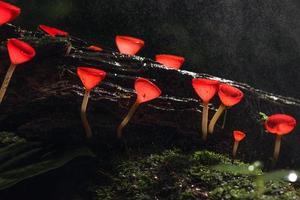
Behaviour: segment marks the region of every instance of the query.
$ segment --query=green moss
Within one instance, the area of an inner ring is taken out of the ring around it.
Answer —
[[[9,132],[0,132],[0,146],[3,146],[15,143],[25,143],[26,141],[25,139],[18,136],[13,133]]]
[[[154,154],[144,157],[142,156],[134,159],[121,161],[114,164],[115,168],[112,170],[110,180],[104,184],[99,184],[91,189],[95,200],[126,199],[134,200],[161,199],[187,200],[200,199],[284,199],[288,200],[293,199],[299,199],[295,190],[292,186],[287,183],[278,181],[270,181],[266,183],[264,193],[258,196],[256,183],[256,176],[244,174],[240,174],[233,171],[221,171],[212,167],[219,164],[231,164],[231,160],[227,157],[207,151],[198,151],[186,154],[178,150],[167,150],[160,154]],[[244,163],[236,162],[231,166],[246,166]],[[263,174],[259,169],[256,174]]]

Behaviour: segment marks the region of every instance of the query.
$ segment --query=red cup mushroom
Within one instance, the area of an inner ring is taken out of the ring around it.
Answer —
[[[293,131],[293,130],[296,126],[296,120],[292,116],[284,114],[275,114],[268,117],[264,124],[265,126],[265,128],[268,132],[276,135],[276,139],[275,144],[273,158],[275,162],[278,160],[280,150],[281,140],[282,136],[288,134]]]
[[[122,134],[122,130],[133,116],[136,110],[140,104],[150,101],[160,96],[161,92],[161,91],[155,84],[148,80],[144,78],[137,78],[135,82],[135,89],[137,96],[137,98],[135,102],[131,108],[128,113],[119,126],[117,130],[117,134],[118,138],[121,138]]]
[[[220,84],[218,92],[218,95],[221,101],[222,102],[217,111],[214,115],[212,119],[209,124],[208,132],[211,133],[213,133],[215,125],[217,121],[225,109],[233,106],[239,103],[242,99],[244,95],[242,91],[237,88],[227,84]]]
[[[7,43],[7,47],[11,63],[9,68],[6,74],[0,90],[0,105],[2,101],[5,94],[11,78],[15,69],[18,64],[21,64],[27,62],[32,59],[35,55],[36,53],[33,47],[32,47],[28,44],[27,43],[17,39],[13,38],[14,39],[9,39]]]
[[[56,36],[63,37],[68,37],[69,35],[69,33],[61,30],[54,27],[52,27],[44,25],[39,25],[38,27],[39,29],[52,37],[58,37]],[[69,54],[72,48],[72,43],[69,42],[69,43],[66,50],[66,55],[70,55]]]
[[[21,11],[21,9],[20,8],[8,3],[4,2],[5,1],[0,1],[0,25],[2,25],[9,22],[13,20],[20,15]]]
[[[234,131],[233,132],[234,142],[232,154],[234,160],[235,159],[237,151],[240,141],[242,141],[246,136],[246,134],[245,133],[241,131],[236,130]]]
[[[91,45],[87,47],[88,50],[96,52],[100,52],[104,50],[100,47],[95,45]]]
[[[78,67],[77,69],[77,73],[83,84],[85,88],[85,92],[81,107],[81,118],[85,131],[87,139],[88,137],[89,139],[92,135],[92,132],[87,119],[86,114],[86,110],[89,97],[90,93],[91,90],[103,80],[106,76],[106,72],[102,70],[93,68],[85,67]]]
[[[124,36],[118,35],[117,37],[116,35],[115,41],[118,48],[121,53],[131,55],[135,55],[144,45],[144,41],[140,39],[128,36]]]
[[[173,69],[178,69],[176,70],[180,69],[185,60],[184,57],[174,55],[166,54],[159,54],[155,56],[155,59],[158,63],[162,64],[167,67]]]
[[[61,30],[54,27],[52,27],[44,25],[39,25],[39,27],[38,28],[49,35],[53,37],[59,36],[64,37],[68,37],[69,35],[69,33]]]
[[[208,117],[208,105],[211,100],[215,95],[218,90],[219,86],[219,81],[206,79],[202,78],[194,78],[192,81],[192,85],[194,89],[198,95],[202,100],[203,109],[202,116],[202,136],[203,140],[206,140],[207,139],[207,135]]]

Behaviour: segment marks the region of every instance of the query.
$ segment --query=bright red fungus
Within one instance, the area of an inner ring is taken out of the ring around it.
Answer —
[[[220,99],[225,106],[230,107],[240,102],[244,95],[243,92],[236,88],[227,84],[220,84],[218,94]]]
[[[267,120],[265,122],[265,127],[267,131],[274,134],[283,135],[290,133],[296,126],[296,119],[291,116],[284,114],[275,114],[270,116],[269,116]]]
[[[144,41],[140,39],[128,36],[122,36],[118,35],[117,37],[116,35],[115,41],[118,48],[121,53],[131,55],[135,55],[144,45]]]
[[[221,101],[222,102],[217,111],[210,122],[208,130],[209,133],[213,133],[215,124],[223,112],[226,108],[231,107],[239,103],[242,99],[244,95],[242,91],[237,88],[227,84],[220,84],[219,86],[218,95]]]
[[[77,69],[77,73],[80,78],[82,82],[85,87],[86,90],[90,90],[94,88],[97,85],[105,78],[106,74],[106,72],[102,70],[93,68],[83,67],[78,67]]]
[[[104,50],[102,48],[95,45],[91,45],[88,47],[86,48],[92,51],[99,52]]]
[[[36,53],[34,49],[28,44],[27,43],[17,39],[13,38],[8,40],[7,45],[9,56],[12,64],[16,64],[14,65],[20,64],[26,62],[30,60],[34,57]]]
[[[192,85],[195,91],[202,100],[203,101],[202,106],[203,104],[202,121],[202,136],[203,140],[206,140],[207,139],[207,135],[208,111],[208,106],[209,102],[215,95],[218,90],[219,86],[219,81],[211,80],[203,78],[194,78],[192,81]]]
[[[53,37],[59,36],[64,37],[68,37],[69,35],[69,33],[61,30],[54,27],[47,26],[45,25],[39,25],[39,29]]]
[[[180,69],[185,60],[184,57],[174,55],[166,54],[159,54],[155,56],[155,60],[159,63],[164,65],[165,66],[169,68],[176,69]]]
[[[15,69],[18,64],[21,64],[27,62],[32,59],[35,55],[36,54],[34,48],[33,48],[28,44],[20,40],[16,39],[12,38],[14,39],[9,39],[7,43],[7,47],[11,63],[6,74],[0,90],[0,103],[1,103],[5,94],[11,78]]]
[[[148,80],[144,78],[137,78],[135,82],[135,90],[137,94],[137,98],[135,102],[131,108],[130,109],[128,113],[119,126],[117,130],[117,136],[120,138],[122,135],[122,130],[133,116],[136,110],[141,103],[144,103],[152,100],[160,96],[161,92],[161,91],[155,84]]]
[[[92,136],[92,132],[87,119],[86,112],[87,105],[90,93],[91,90],[103,80],[106,76],[106,72],[102,70],[93,68],[85,67],[78,67],[77,69],[77,73],[82,82],[85,87],[85,92],[83,100],[81,107],[81,119],[86,133],[86,137],[89,138]]]
[[[288,134],[293,131],[296,126],[296,119],[289,115],[283,114],[276,114],[269,116],[264,125],[266,129],[269,133],[276,134],[276,138],[273,157],[274,164],[277,162],[279,155],[281,143],[281,140],[282,136]]]
[[[234,159],[236,156],[237,151],[240,140],[241,142],[246,136],[246,134],[245,133],[241,131],[235,130],[234,132],[233,130],[234,144],[232,154]]]
[[[246,134],[245,133],[241,131],[235,130],[233,133],[234,140],[239,142],[245,138],[246,136]]]
[[[198,95],[202,100],[203,102],[207,103],[211,102],[210,101],[215,95],[218,90],[220,82],[219,81],[202,78],[194,78],[192,81],[192,85],[194,89]]]
[[[137,102],[139,103],[143,103],[154,99],[160,96],[161,92],[161,90],[153,83],[146,79],[142,78],[137,78],[135,82],[135,88],[137,95]]]
[[[5,1],[0,1],[0,25],[2,25],[9,22],[13,20],[20,15],[21,11],[21,9],[20,8],[8,3],[4,2]]]

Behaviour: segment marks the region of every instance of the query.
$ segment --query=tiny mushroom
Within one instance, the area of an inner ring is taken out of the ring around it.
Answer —
[[[115,39],[116,44],[120,52],[121,53],[131,55],[135,55],[144,45],[144,41],[140,39],[128,36],[124,36],[118,35]]]
[[[49,35],[53,37],[59,36],[62,37],[68,37],[69,35],[69,33],[61,30],[54,27],[52,27],[44,25],[39,25],[39,27],[38,28]]]
[[[243,140],[246,136],[247,135],[243,132],[238,130],[234,130],[236,131],[233,131],[234,142],[232,154],[234,160],[235,159],[237,151],[239,144],[239,142]]]
[[[221,101],[222,102],[217,111],[214,115],[209,124],[208,132],[211,133],[213,133],[215,125],[217,121],[225,109],[233,106],[239,103],[242,99],[244,95],[242,91],[237,88],[227,84],[220,84],[218,92],[218,95]]]
[[[4,2],[5,1],[0,1],[0,25],[2,25],[9,22],[13,20],[20,15],[21,11],[21,9],[20,8],[8,3]]]
[[[7,47],[11,63],[6,74],[0,90],[0,104],[1,104],[5,94],[10,81],[14,71],[17,65],[20,64],[30,61],[35,55],[36,54],[35,49],[25,42],[22,41],[14,38],[10,39],[9,39],[7,43]]]
[[[281,140],[282,136],[288,134],[293,131],[293,130],[296,126],[296,120],[292,116],[284,114],[275,114],[268,117],[264,124],[267,131],[268,132],[276,135],[276,139],[275,144],[273,158],[273,159],[275,163],[278,159],[280,150]]]
[[[158,63],[162,64],[167,67],[173,69],[178,69],[176,70],[180,69],[185,60],[184,57],[174,55],[166,54],[159,54],[155,56],[155,59]]]
[[[208,121],[208,105],[211,100],[215,95],[218,90],[220,82],[219,81],[202,78],[194,78],[192,81],[192,85],[195,91],[202,100],[203,111],[202,112],[202,136],[203,140],[206,140],[207,139],[207,135],[208,129],[207,131]]]
[[[122,136],[122,130],[133,116],[136,110],[140,104],[150,101],[160,96],[161,92],[161,91],[155,84],[148,80],[144,78],[137,78],[135,82],[135,89],[137,96],[135,103],[133,105],[126,116],[123,120],[119,126],[117,130],[117,134],[118,138],[121,138]]]
[[[89,97],[90,93],[91,90],[103,80],[106,76],[106,72],[102,70],[93,68],[85,67],[77,67],[77,73],[83,84],[85,88],[85,92],[81,107],[81,118],[85,131],[87,139],[88,137],[89,139],[92,135],[92,132],[87,119],[86,114],[86,110]]]
[[[104,50],[100,47],[95,45],[91,45],[87,47],[88,50],[96,52],[100,52]]]

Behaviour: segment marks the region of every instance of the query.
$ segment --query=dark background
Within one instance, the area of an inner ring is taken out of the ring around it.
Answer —
[[[115,35],[120,34],[136,36],[145,40],[145,47],[139,55],[151,57],[158,53],[166,53],[182,55],[187,59],[183,69],[210,74],[247,83],[257,88],[287,96],[300,97],[299,81],[300,73],[299,67],[300,59],[299,53],[300,37],[300,0],[287,0],[283,1],[277,0],[149,0],[145,1],[139,0],[53,0],[49,1],[31,0],[11,0],[11,2],[22,7],[22,15],[13,22],[33,31],[40,24],[54,26],[69,32],[74,35],[101,45],[115,49],[114,40]]]

